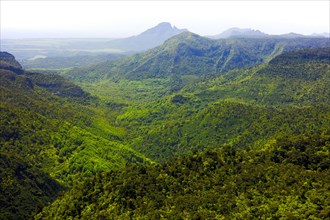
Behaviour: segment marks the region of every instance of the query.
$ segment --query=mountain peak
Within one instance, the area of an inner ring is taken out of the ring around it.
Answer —
[[[113,48],[118,49],[125,51],[143,51],[160,45],[166,40],[170,38],[183,32],[188,31],[185,29],[179,29],[174,26],[173,26],[168,22],[163,22],[145,31],[138,35],[126,38],[113,40],[109,42],[108,46]]]
[[[156,27],[161,27],[172,28],[172,27],[171,23],[167,22],[162,22],[155,26]]]
[[[141,35],[148,35],[153,34],[162,35],[167,33],[174,34],[172,35],[178,34],[186,30],[187,29],[179,29],[174,26],[173,26],[168,22],[162,22],[157,25],[147,30],[140,34]]]

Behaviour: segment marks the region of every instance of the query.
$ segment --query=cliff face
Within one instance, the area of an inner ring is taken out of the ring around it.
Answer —
[[[5,52],[0,52],[0,69],[4,69],[9,70],[16,73],[17,74],[23,74],[24,70],[23,72],[22,66],[18,63],[13,55],[9,53]]]

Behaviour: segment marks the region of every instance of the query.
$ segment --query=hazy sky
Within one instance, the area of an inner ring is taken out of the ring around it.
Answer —
[[[156,25],[161,22],[166,21],[180,28],[184,28],[201,35],[211,35],[218,34],[229,28],[234,27],[258,29],[269,34],[281,34],[291,32],[306,34],[329,32],[330,0],[320,1],[226,1],[26,1],[20,1],[0,0],[1,16],[1,38],[61,37],[101,37],[110,38],[125,37],[138,34],[147,29]]]

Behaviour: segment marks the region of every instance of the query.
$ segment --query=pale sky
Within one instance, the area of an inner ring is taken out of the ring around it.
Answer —
[[[139,34],[145,30],[154,26],[161,22],[169,22],[179,28],[186,28],[190,31],[202,35],[213,35],[218,34],[232,27],[257,29],[269,34],[282,34],[292,32],[303,34],[330,32],[330,1],[251,1],[247,0],[243,1],[140,1],[39,1],[22,1],[0,0],[1,16],[1,38],[27,38],[50,37],[90,37],[113,38],[125,37]]]

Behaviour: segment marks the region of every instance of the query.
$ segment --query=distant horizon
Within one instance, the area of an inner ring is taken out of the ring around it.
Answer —
[[[30,1],[1,1],[1,39],[29,39],[46,38],[113,39],[124,38],[137,35],[148,29],[153,27],[162,22],[168,22],[180,29],[184,29],[202,36],[210,36],[219,34],[231,28],[237,27],[243,29],[247,28],[260,31],[271,35],[287,34],[291,32],[304,35],[310,35],[330,32],[330,22],[329,1],[209,1]]]
[[[116,38],[112,37],[50,37],[52,36],[44,37],[29,37],[5,38],[1,38],[4,40],[18,40],[23,39],[21,40],[36,39],[83,39],[97,39],[102,40],[102,39],[106,40],[110,40],[121,39],[139,35],[149,29],[157,26],[158,24],[154,26],[146,29],[147,30],[141,31],[142,32],[130,36],[124,37],[120,37]],[[277,36],[289,34],[297,34],[307,36],[313,36],[313,34],[327,34],[330,38],[330,32],[324,32],[314,33],[316,32],[307,35],[305,34],[293,32],[290,32],[278,34],[270,34],[261,30],[248,27],[242,27],[244,28],[238,27],[231,27],[217,34],[216,35],[222,34],[224,32],[235,28],[243,30],[246,29],[257,31],[259,31],[270,36]],[[188,33],[189,32],[205,37],[216,36],[214,35],[202,35],[198,33],[193,32],[187,29]],[[187,28],[178,28],[177,26],[170,23],[173,26],[171,27],[175,27],[179,29],[185,29]],[[166,22],[164,21],[165,22],[160,22],[162,23]]]

